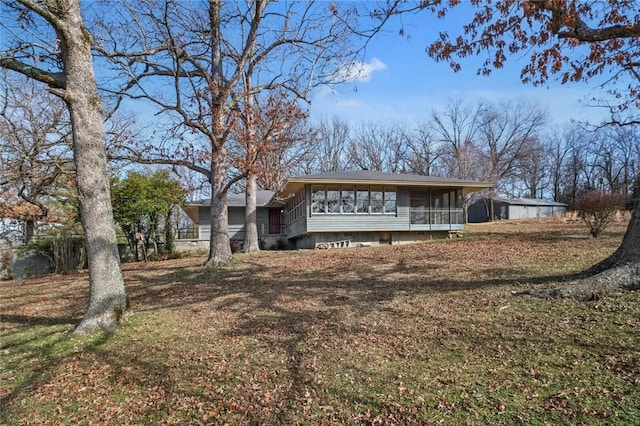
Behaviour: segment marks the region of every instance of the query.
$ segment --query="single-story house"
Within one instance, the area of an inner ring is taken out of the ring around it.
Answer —
[[[564,216],[567,211],[567,204],[539,199],[525,198],[512,198],[495,197],[491,198],[483,198],[478,200],[468,207],[468,219],[470,223],[476,223],[487,222],[493,216],[494,220],[522,219],[551,217],[556,216]]]
[[[178,250],[192,250],[198,248],[209,249],[210,232],[211,228],[210,217],[210,199],[202,199],[183,206],[184,211],[195,225],[197,230],[193,237],[176,240]],[[283,231],[276,218],[281,217],[280,208],[271,208],[267,205],[274,195],[274,191],[258,190],[256,196],[256,209],[258,234],[268,247],[277,243],[283,237]],[[244,193],[227,195],[227,203],[229,236],[232,241],[239,246],[243,245],[245,228],[245,215],[246,197]]]
[[[258,234],[268,248],[285,243],[288,247],[304,248],[391,244],[399,244],[445,237],[451,233],[463,230],[464,222],[462,203],[463,196],[471,192],[492,187],[488,183],[428,176],[365,171],[336,172],[290,177],[276,192],[262,191],[258,192]],[[190,243],[205,248],[210,237],[209,199],[185,206],[185,211],[198,227],[198,239]],[[230,239],[241,241],[244,237],[244,194],[228,196]]]

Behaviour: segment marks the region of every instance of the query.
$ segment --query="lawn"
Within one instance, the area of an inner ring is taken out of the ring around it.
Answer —
[[[115,333],[77,337],[67,333],[82,317],[87,291],[87,274],[63,275],[1,283],[0,424],[414,424],[640,424],[640,293],[620,292],[589,302],[538,299],[512,295],[511,291],[556,284],[610,254],[620,242],[626,225],[619,222],[598,239],[586,238],[587,230],[578,224],[546,220],[468,226],[463,238],[412,245],[312,251],[263,252],[256,255],[237,255],[230,266],[217,270],[201,268],[202,258],[122,265],[133,310]]]

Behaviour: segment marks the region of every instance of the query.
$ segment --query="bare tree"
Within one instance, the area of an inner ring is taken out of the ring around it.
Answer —
[[[383,124],[370,122],[368,123],[363,123],[356,128],[351,136],[348,146],[348,152],[349,164],[359,169],[390,172],[396,173],[397,172],[406,171],[407,167],[406,163],[407,153],[406,132],[400,127],[391,123]]]
[[[243,99],[268,90],[285,90],[304,100],[317,85],[335,83],[354,76],[344,69],[344,64],[357,58],[350,44],[360,15],[356,13],[358,5],[315,2],[281,3],[264,0],[232,2],[210,1],[204,8],[200,3],[169,0],[161,1],[118,2],[120,14],[114,17],[113,26],[129,28],[125,33],[105,28],[100,39],[101,52],[111,60],[116,70],[129,79],[124,88],[129,97],[151,102],[170,124],[164,143],[140,147],[122,146],[126,156],[141,162],[173,164],[188,167],[206,176],[211,184],[211,239],[208,265],[224,264],[231,255],[228,235],[226,193],[231,185],[244,177],[244,172],[233,177],[229,174],[226,142],[237,123]],[[251,71],[253,81],[250,89],[243,87],[242,80]]]
[[[520,161],[524,160],[532,154],[536,133],[540,131],[545,123],[546,114],[537,107],[526,102],[519,101],[515,102],[507,102],[500,105],[490,105],[481,113],[481,142],[486,171],[485,180],[493,183],[495,188],[500,191],[501,183],[515,176]]]
[[[334,116],[330,121],[325,118],[320,119],[318,123],[311,127],[310,134],[313,139],[314,150],[305,155],[299,165],[301,174],[321,173],[347,170],[350,166],[347,159],[348,147],[351,129],[348,123],[344,120]]]
[[[0,56],[0,66],[22,74],[46,84],[51,92],[61,97],[66,103],[70,113],[77,187],[88,257],[90,287],[88,308],[82,321],[75,330],[79,333],[86,332],[101,328],[113,331],[128,306],[120,265],[110,198],[109,182],[107,172],[103,110],[94,75],[90,33],[84,25],[79,0],[19,0],[15,2],[2,1],[3,29],[8,38],[2,45]]]
[[[549,177],[550,163],[548,157],[548,146],[543,143],[537,138],[531,138],[529,141],[530,144],[527,150],[527,155],[521,157],[517,162],[515,169],[515,176],[522,184],[524,191],[524,195],[533,198],[545,198],[544,195],[549,182]]]
[[[68,112],[64,102],[43,90],[42,85],[26,77],[12,77],[5,72],[2,84],[3,89],[0,101],[0,157],[0,216],[21,221],[23,225],[23,239],[25,243],[31,242],[39,222],[48,222],[56,219],[52,206],[60,187],[69,186],[74,177],[71,145],[71,133]]]
[[[426,121],[420,121],[414,130],[406,134],[408,152],[407,157],[407,167],[410,172],[421,175],[430,176],[436,172],[443,153],[440,144],[435,138],[429,125]]]
[[[486,108],[482,102],[472,106],[464,103],[460,100],[449,101],[447,106],[441,111],[433,111],[431,115],[431,130],[434,137],[441,145],[442,151],[442,170],[439,174],[461,179],[480,179],[487,174],[482,162],[481,147],[481,134],[483,123],[483,118]]]

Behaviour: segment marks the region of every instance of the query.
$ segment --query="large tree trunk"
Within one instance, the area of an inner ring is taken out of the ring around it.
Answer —
[[[222,65],[221,42],[221,22],[220,15],[221,1],[209,1],[209,17],[211,30],[210,39],[212,49],[211,56],[211,79],[219,84],[213,89],[217,91],[214,96],[214,104],[211,113],[214,138],[211,142],[212,155],[211,160],[210,182],[212,191],[210,204],[211,226],[210,245],[209,256],[205,266],[218,266],[226,264],[231,259],[231,250],[228,229],[227,193],[226,185],[227,177],[227,154],[225,142],[223,119],[225,111],[223,105],[226,94],[220,91],[224,84]]]
[[[516,294],[526,294],[540,297],[569,298],[580,300],[589,300],[597,298],[606,293],[619,289],[640,290],[640,170],[636,177],[632,199],[632,216],[621,244],[612,255],[580,274],[573,280],[559,288],[547,289],[531,289],[520,292]]]
[[[211,223],[211,231],[209,257],[204,266],[218,266],[226,264],[231,259],[231,254],[230,241],[228,229],[227,195],[225,187],[226,185],[226,148],[222,145],[213,155],[211,166],[211,179],[212,193],[210,205]]]
[[[257,183],[256,174],[251,173],[247,176],[246,191],[245,225],[244,251],[248,253],[255,253],[259,251],[259,242],[257,228]]]
[[[55,3],[50,8],[56,11],[61,21],[62,28],[57,28],[62,48],[65,76],[65,88],[63,98],[69,107],[72,125],[74,154],[77,176],[77,186],[81,217],[85,235],[89,268],[90,290],[88,308],[83,319],[76,329],[76,333],[89,332],[100,328],[110,331],[114,330],[127,307],[127,300],[120,265],[110,195],[110,190],[107,172],[107,164],[101,99],[98,94],[93,68],[90,36],[83,24],[79,0],[68,0],[65,4]]]
[[[32,240],[35,234],[36,221],[29,219],[25,221],[25,230],[24,243],[29,244]]]

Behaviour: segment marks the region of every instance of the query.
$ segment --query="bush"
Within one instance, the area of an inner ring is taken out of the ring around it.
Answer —
[[[573,205],[580,218],[588,227],[592,236],[596,238],[604,231],[613,220],[617,211],[623,208],[627,200],[626,196],[620,194],[604,193],[597,191],[589,191],[578,198]]]
[[[76,271],[85,267],[87,259],[83,236],[60,233],[59,235],[51,236],[33,241],[19,248],[19,254],[34,253],[42,255],[50,259],[56,273],[67,273]]]

